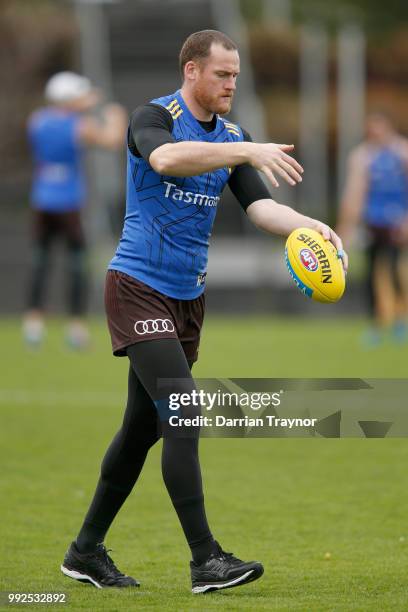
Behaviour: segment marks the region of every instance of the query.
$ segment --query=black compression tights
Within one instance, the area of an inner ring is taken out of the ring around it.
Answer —
[[[180,393],[194,389],[189,365],[179,341],[175,339],[164,339],[139,343],[129,347],[127,351],[130,362],[127,405],[122,426],[114,438],[102,462],[101,474],[94,497],[76,542],[80,552],[91,552],[104,537],[117,513],[136,483],[149,450],[161,436],[163,430],[162,468],[163,478],[191,549],[194,561],[201,563],[213,549],[213,539],[206,519],[198,454],[198,430],[185,437],[166,436],[166,424],[160,422],[155,403],[173,393]],[[164,379],[174,379],[165,387],[158,388],[157,380]],[[188,417],[200,413],[198,408],[188,407]]]

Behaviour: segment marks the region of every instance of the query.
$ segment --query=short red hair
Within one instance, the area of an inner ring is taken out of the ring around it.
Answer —
[[[214,43],[222,46],[227,50],[237,50],[237,46],[228,36],[221,32],[216,30],[203,30],[191,34],[185,41],[181,49],[179,57],[179,65],[182,78],[184,78],[184,68],[187,62],[192,61],[203,60],[209,57],[212,44]]]

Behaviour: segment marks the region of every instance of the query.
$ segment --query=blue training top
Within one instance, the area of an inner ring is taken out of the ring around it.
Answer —
[[[78,124],[80,117],[79,113],[68,112],[48,107],[36,111],[29,120],[28,131],[34,162],[34,173],[31,194],[31,201],[34,208],[51,212],[65,212],[78,209],[85,203],[85,181],[82,166],[81,148],[77,135]]]
[[[231,168],[226,167],[196,176],[182,178],[160,175],[142,158],[132,154],[128,147],[126,216],[122,236],[115,255],[108,268],[122,271],[170,297],[187,300],[197,298],[204,290],[210,236],[221,194],[230,176]],[[240,127],[217,116],[214,130],[207,133],[189,110],[178,90],[173,94],[151,101],[168,109],[173,119],[172,135],[176,141],[227,142],[243,141],[243,134]]]
[[[408,213],[408,169],[403,158],[395,149],[387,148],[382,148],[374,153],[370,159],[368,167],[368,188],[364,218],[367,223],[372,226],[390,228],[398,226]]]

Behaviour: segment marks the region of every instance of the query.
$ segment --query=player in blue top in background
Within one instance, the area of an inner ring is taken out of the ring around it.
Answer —
[[[24,339],[31,345],[37,345],[42,341],[44,330],[44,299],[50,264],[52,243],[56,237],[64,237],[68,251],[68,303],[70,318],[67,335],[68,341],[73,348],[84,348],[88,341],[88,331],[84,321],[86,307],[87,281],[85,254],[85,242],[81,219],[81,210],[86,203],[87,191],[83,154],[86,146],[96,146],[108,149],[116,149],[123,146],[127,118],[124,110],[117,103],[104,106],[102,122],[86,114],[99,102],[100,95],[87,78],[71,72],[61,72],[50,78],[45,89],[45,96],[49,105],[34,112],[28,121],[28,133],[34,165],[31,195],[34,241],[27,310],[23,323]]]
[[[292,185],[301,180],[302,167],[286,152],[292,150],[292,145],[260,144],[251,142],[250,135],[237,125],[221,117],[230,111],[240,66],[237,46],[222,32],[207,30],[189,35],[180,52],[181,89],[138,108],[131,116],[128,135],[127,198],[125,223],[120,243],[107,273],[105,302],[114,355],[129,358],[128,397],[124,419],[103,460],[100,477],[94,497],[78,535],[67,551],[60,570],[69,577],[101,587],[136,587],[139,583],[116,568],[103,543],[106,533],[136,482],[150,448],[163,436],[162,475],[191,552],[190,568],[193,594],[238,586],[257,579],[263,574],[263,566],[257,561],[245,562],[224,551],[212,535],[206,516],[198,452],[199,428],[179,419],[179,426],[173,427],[169,415],[191,420],[200,416],[200,407],[189,401],[195,389],[191,369],[197,358],[205,305],[204,298],[208,243],[223,188],[228,184],[253,223],[268,232],[285,236],[299,226],[314,228],[342,250],[341,240],[329,227],[274,201],[256,170],[261,170],[275,187],[278,174]],[[174,413],[169,412],[172,394],[184,394],[183,406]],[[157,525],[157,542],[165,538],[165,527]],[[135,556],[142,563],[143,551],[136,551]]]
[[[350,153],[348,165],[348,175],[340,209],[338,232],[346,243],[350,242],[356,227],[363,222],[368,235],[368,291],[373,327],[364,336],[364,343],[370,346],[375,346],[383,340],[384,333],[390,330],[396,342],[407,340],[408,293],[407,264],[404,260],[404,253],[408,245],[408,140],[398,134],[390,117],[381,110],[368,114],[366,122],[366,139]]]

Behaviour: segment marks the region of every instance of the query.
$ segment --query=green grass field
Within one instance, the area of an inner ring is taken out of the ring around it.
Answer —
[[[25,592],[67,592],[69,609],[124,611],[131,610],[166,610],[180,612],[195,610],[270,610],[289,611],[408,610],[408,533],[407,440],[326,439],[202,439],[201,456],[209,519],[216,538],[238,556],[263,560],[266,575],[254,584],[205,596],[191,596],[188,566],[189,553],[160,476],[160,443],[150,454],[140,480],[106,539],[118,567],[142,581],[138,591],[98,590],[67,579],[58,571],[65,549],[78,530],[95,486],[102,455],[121,420],[125,397],[127,360],[112,358],[103,320],[93,321],[93,349],[81,355],[70,352],[63,346],[61,322],[51,323],[46,344],[39,352],[28,352],[21,344],[17,319],[0,322],[3,351],[0,395],[1,423],[1,590]],[[408,347],[389,343],[376,350],[363,350],[357,341],[365,322],[347,319],[330,321],[272,318],[207,318],[196,375],[204,377],[407,377]]]

